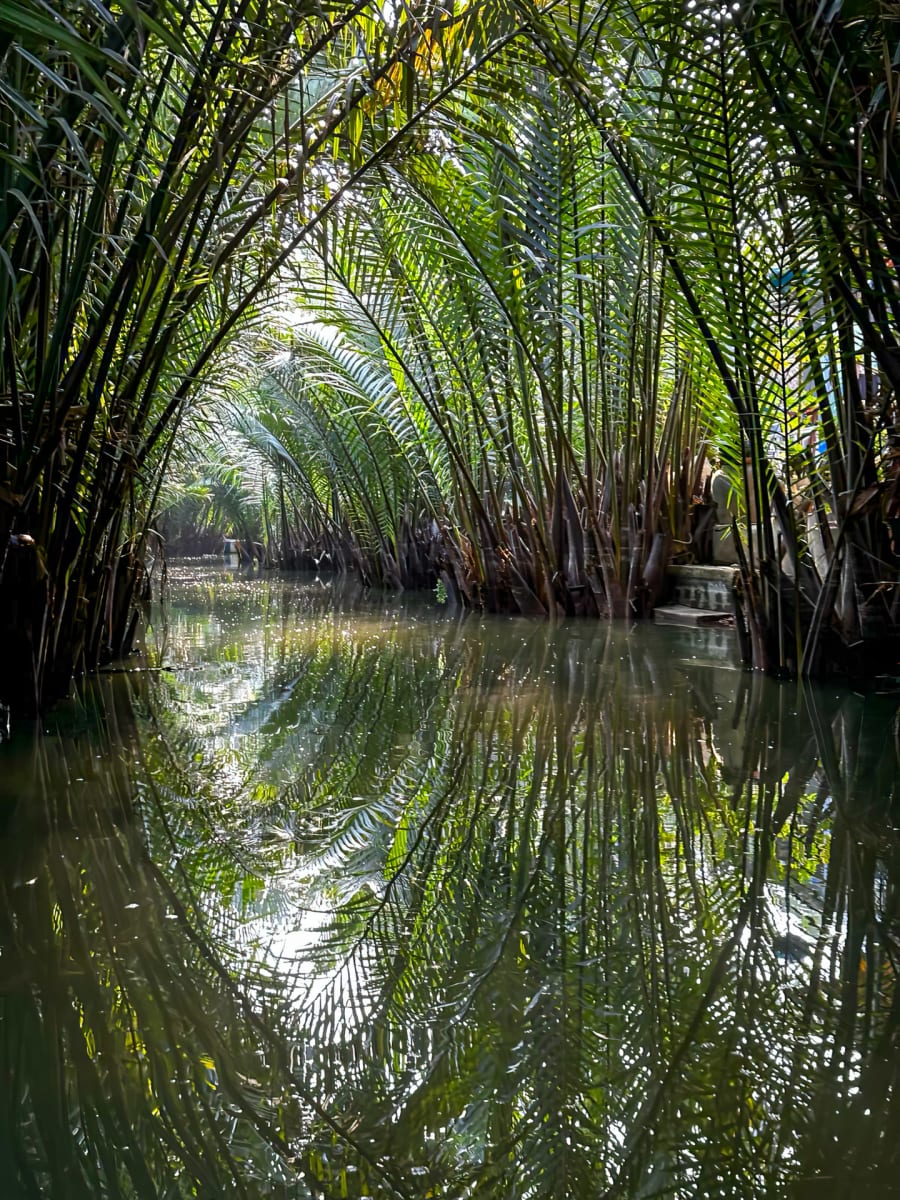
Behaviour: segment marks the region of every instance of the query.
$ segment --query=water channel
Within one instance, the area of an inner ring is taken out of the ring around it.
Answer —
[[[237,574],[212,563],[170,567],[168,620],[150,630],[144,669],[108,672],[32,731],[16,727],[0,751],[0,1198],[101,1198],[518,1198],[881,1197],[900,1195],[900,765],[897,697],[776,684],[736,669],[728,634],[459,617],[420,599],[372,596],[334,581]]]

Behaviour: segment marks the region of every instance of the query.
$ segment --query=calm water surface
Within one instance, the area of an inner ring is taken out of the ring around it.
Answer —
[[[733,669],[727,635],[455,618],[426,603],[364,596],[322,581],[242,578],[215,566],[172,569],[170,621],[150,636],[149,671],[106,675],[35,734],[20,729],[0,747],[0,1198],[399,1198],[883,1197],[900,1195],[900,784],[896,698],[780,687]]]

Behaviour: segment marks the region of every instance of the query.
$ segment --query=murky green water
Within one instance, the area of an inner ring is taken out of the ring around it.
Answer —
[[[173,570],[171,624],[153,637],[159,670],[108,676],[35,739],[22,732],[0,748],[0,1197],[485,1197],[817,1197],[900,1196],[900,853],[897,701],[835,692],[804,695],[733,670],[724,634],[698,645],[672,631],[453,619],[422,603],[360,598],[321,583],[239,579],[215,568]]]

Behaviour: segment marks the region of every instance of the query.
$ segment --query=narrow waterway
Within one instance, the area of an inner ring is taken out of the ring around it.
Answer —
[[[900,785],[897,698],[774,684],[736,669],[728,634],[456,617],[420,600],[374,597],[323,580],[241,576],[216,565],[171,568],[169,620],[148,632],[147,670],[107,673],[33,732],[17,728],[0,750],[0,1198],[87,1198],[517,1198],[886,1197],[900,1194]]]

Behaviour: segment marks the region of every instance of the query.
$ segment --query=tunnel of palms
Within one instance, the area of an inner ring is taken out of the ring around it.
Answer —
[[[900,600],[900,210],[897,169],[900,28],[894,3],[803,0],[339,0],[0,0],[0,1193],[15,1200],[148,1200],[235,1195],[251,1200],[585,1200],[897,1195],[900,896],[897,619]],[[722,565],[733,585],[731,627],[665,629],[657,622],[675,580]]]
[[[148,564],[206,530],[259,544],[263,560],[288,566],[323,562],[391,587],[436,587],[462,606],[534,615],[647,616],[660,599],[667,563],[709,557],[709,471],[720,469],[732,490],[726,512],[713,513],[742,567],[746,656],[756,668],[782,674],[863,673],[897,632],[897,184],[894,160],[896,24],[886,4],[867,11],[769,2],[425,5],[155,4],[59,9],[16,1],[3,8],[0,429],[0,613],[7,658],[3,699],[17,711],[38,710],[65,693],[71,676],[130,650],[149,591]]]

